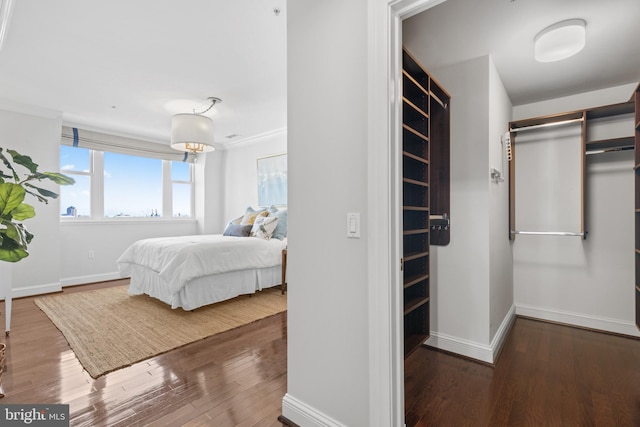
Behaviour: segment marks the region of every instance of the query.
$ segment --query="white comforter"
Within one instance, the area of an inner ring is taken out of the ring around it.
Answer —
[[[170,287],[172,293],[176,293],[191,280],[200,277],[233,271],[256,268],[263,268],[276,266],[282,264],[281,252],[286,245],[286,240],[271,239],[267,240],[255,237],[236,237],[217,235],[195,235],[177,237],[144,239],[134,243],[121,255],[117,261],[121,275],[125,276],[130,275],[131,264],[141,265],[156,272]]]

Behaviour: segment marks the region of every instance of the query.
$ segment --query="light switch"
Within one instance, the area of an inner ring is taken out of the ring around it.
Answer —
[[[347,213],[347,237],[352,238],[360,238],[360,213]]]

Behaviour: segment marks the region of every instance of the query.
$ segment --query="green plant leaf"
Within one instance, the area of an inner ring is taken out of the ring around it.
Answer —
[[[43,188],[37,187],[29,183],[25,183],[24,185],[26,186],[34,189],[43,196],[45,197],[54,198],[54,199],[58,197],[58,194],[52,191]]]
[[[14,169],[12,164],[4,154],[3,155],[0,149],[0,158],[6,167],[11,171],[12,175],[13,176],[5,175],[3,171],[3,176],[7,178],[12,178],[17,182],[19,181],[19,177]]]
[[[0,261],[11,262],[17,262],[30,255],[26,250],[22,249],[7,249],[0,246]]]
[[[32,173],[36,173],[39,164],[35,164],[32,160],[30,156],[22,155],[14,150],[8,149],[7,152],[11,154],[14,162],[23,166],[28,169]]]
[[[23,221],[27,219],[32,218],[36,215],[34,207],[30,205],[25,203],[21,203],[11,212],[13,219],[19,221]]]
[[[73,178],[63,174],[55,172],[44,172],[39,174],[45,178],[50,180],[60,185],[72,185],[76,182]]]
[[[8,183],[0,183],[0,212],[2,215],[6,215],[10,214],[12,210],[22,203],[25,197],[26,192],[24,188],[18,184]]]

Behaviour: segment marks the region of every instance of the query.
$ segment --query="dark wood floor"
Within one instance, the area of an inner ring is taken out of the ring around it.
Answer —
[[[278,315],[198,342],[109,374],[94,380],[84,371],[62,335],[35,305],[32,297],[15,300],[11,335],[7,339],[7,370],[2,378],[6,394],[0,403],[69,403],[72,426],[280,426],[281,400],[286,391],[286,314]],[[515,323],[495,368],[427,348],[420,348],[406,360],[405,399],[408,427],[439,426],[640,426],[640,341],[632,339],[519,318]],[[112,283],[69,288],[66,293],[123,283]]]
[[[7,368],[2,380],[6,396],[0,400],[0,404],[20,403],[47,404],[63,403],[70,405],[71,426],[140,426],[144,425],[167,426],[282,426],[276,419],[281,413],[281,402],[286,390],[286,314],[281,314],[217,335],[109,374],[94,380],[83,369],[62,335],[33,302],[33,297],[14,300],[11,334],[6,339],[7,347],[6,358]],[[124,283],[111,282],[104,284],[69,288],[65,293]]]
[[[405,384],[406,426],[489,426],[493,427],[502,426],[640,426],[640,341],[632,339],[521,318],[517,318],[506,342],[495,368],[425,348],[417,349],[406,361]]]

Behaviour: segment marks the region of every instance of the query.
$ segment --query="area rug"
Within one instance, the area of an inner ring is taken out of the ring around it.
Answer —
[[[42,297],[35,300],[35,304],[47,315],[64,336],[87,372],[94,378],[190,343],[276,314],[286,310],[286,295],[281,295],[281,291],[264,290],[251,296],[243,296],[190,311],[172,309],[167,305],[146,295],[136,296],[128,295],[126,286],[117,286],[108,288]]]

